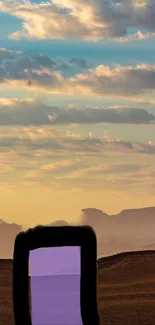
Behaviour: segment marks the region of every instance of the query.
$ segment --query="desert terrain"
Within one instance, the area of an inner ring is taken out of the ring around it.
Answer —
[[[109,257],[105,257],[98,260],[98,307],[100,318],[100,324],[103,325],[154,325],[155,321],[155,251],[142,251],[140,252],[134,252],[124,253]],[[14,325],[14,321],[12,305],[12,260],[0,259],[0,325]]]

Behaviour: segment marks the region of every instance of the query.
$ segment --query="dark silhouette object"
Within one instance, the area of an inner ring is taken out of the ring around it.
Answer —
[[[29,252],[30,250],[42,247],[79,246],[81,247],[81,270],[80,293],[81,314],[83,325],[99,325],[99,317],[97,307],[96,291],[97,253],[96,235],[92,228],[88,226],[64,226],[60,227],[38,226],[18,234],[15,240],[13,262],[13,304],[15,323],[17,325],[32,325],[29,309],[29,287],[28,270]]]
[[[32,83],[32,81],[30,80],[28,80],[28,86],[31,87]]]

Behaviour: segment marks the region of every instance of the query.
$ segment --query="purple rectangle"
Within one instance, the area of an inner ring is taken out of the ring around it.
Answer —
[[[80,253],[80,247],[49,247],[34,250],[30,252],[30,272],[31,276],[30,280],[31,292],[31,313],[32,325],[82,325],[81,311],[80,306],[80,262],[81,258]],[[40,255],[40,264],[39,261],[39,253]]]
[[[29,263],[30,261],[30,276],[51,275],[80,274],[80,270],[81,252],[80,247],[76,246],[67,246],[65,247],[46,247],[35,249],[31,251],[30,252]]]

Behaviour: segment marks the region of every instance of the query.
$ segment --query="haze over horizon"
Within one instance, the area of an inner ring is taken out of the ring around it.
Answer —
[[[0,218],[11,223],[21,224],[27,227],[40,223],[48,224],[55,220],[64,219],[70,222],[78,222],[81,208],[95,207],[109,214],[116,214],[123,210],[155,205],[155,54],[155,22],[154,18],[155,6],[154,0],[123,0],[119,1],[85,0],[26,0],[0,0],[0,18],[1,22],[0,39],[0,202]]]
[[[90,225],[95,231],[97,238],[97,257],[104,257],[126,252],[149,250],[155,250],[155,236],[154,232],[155,226],[155,205],[154,207],[150,207],[138,209],[127,209],[120,212],[119,214],[111,215],[106,214],[104,211],[94,208],[90,208],[82,209],[82,213],[80,218],[78,222],[74,222],[70,223],[64,219],[52,221],[49,224],[43,223],[43,225],[51,226],[79,225]],[[13,256],[14,241],[16,236],[19,232],[28,229],[21,225],[13,223],[14,224],[7,223],[1,219],[0,222],[0,258],[12,258]],[[35,224],[38,225],[39,223]]]

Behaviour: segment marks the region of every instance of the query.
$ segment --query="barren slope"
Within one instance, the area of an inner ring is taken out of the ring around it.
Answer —
[[[155,325],[155,251],[144,251],[146,252],[126,253],[104,258],[99,260],[98,265],[98,305],[100,316],[101,325],[149,325]],[[12,260],[0,260],[0,325],[14,325],[12,307]]]
[[[98,271],[98,306],[100,313],[101,324],[134,325],[151,325],[155,324],[155,251],[145,252],[126,253],[102,259],[99,260]]]

